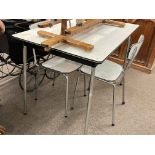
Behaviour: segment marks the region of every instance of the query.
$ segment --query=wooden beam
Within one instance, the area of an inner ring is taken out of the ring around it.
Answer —
[[[115,26],[122,27],[126,26],[125,25],[125,23],[123,22],[116,21],[108,19],[106,19],[105,21],[104,19],[104,24]]]
[[[48,32],[46,31],[41,30],[37,32],[38,35],[45,38],[52,38],[56,36],[57,36],[57,35],[51,32]]]
[[[53,25],[52,21],[45,21],[43,22],[38,24],[38,27],[42,28],[49,27],[53,26]]]
[[[89,29],[90,28],[91,28],[96,25],[100,24],[104,21],[99,19],[98,20],[94,19],[89,19],[91,20],[88,20],[81,25],[83,26],[76,26],[66,29],[65,32],[67,34],[73,35],[79,33],[83,32]]]
[[[41,43],[43,46],[47,46],[50,47],[54,45],[63,41],[63,37],[61,36],[56,36],[50,39],[48,39],[44,41]]]
[[[60,19],[56,20],[53,19],[53,20],[44,21],[38,24],[38,27],[42,28],[49,27],[50,27],[56,24],[61,23],[61,20]]]
[[[65,31],[67,28],[67,19],[62,19],[61,24],[61,35],[65,35]]]
[[[69,37],[65,37],[63,40],[63,42],[68,44],[74,46],[81,48],[82,48],[86,51],[91,51],[94,47],[95,46],[84,42],[83,42],[73,39]]]
[[[49,47],[50,47],[58,43],[63,42],[68,44],[74,46],[84,49],[85,51],[89,51],[93,49],[94,47],[93,45],[83,42],[76,40],[67,36],[59,35],[53,33],[40,30],[40,31],[37,32],[39,36],[47,38],[50,38],[42,42],[42,45]]]

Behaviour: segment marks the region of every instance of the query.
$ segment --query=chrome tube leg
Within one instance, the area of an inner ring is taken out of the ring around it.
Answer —
[[[123,83],[122,94],[122,104],[125,104],[125,77],[123,77],[123,81],[122,85]]]
[[[86,76],[84,72],[84,96],[86,96]]]
[[[72,110],[74,109],[75,101],[76,94],[77,90],[77,88],[79,81],[80,77],[79,79],[80,73],[80,71],[79,71],[76,82],[75,87],[73,99],[73,103],[71,107],[71,111]]]
[[[115,86],[113,84],[113,100],[112,113],[112,126],[115,126]]]
[[[37,59],[35,49],[33,47],[33,51],[34,63],[37,68],[37,70],[35,74],[35,80],[34,78],[35,82],[34,85],[35,83],[35,100],[37,100],[37,93],[38,89],[37,91],[38,85],[37,75],[39,72],[39,65],[37,63]]]
[[[55,70],[54,72],[53,81],[52,85],[54,86],[55,82]]]
[[[91,70],[91,76],[90,85],[90,89],[88,99],[87,110],[85,123],[84,134],[87,134],[88,128],[89,115],[90,113],[91,108],[92,96],[94,83],[95,69],[95,67],[92,67]]]
[[[130,47],[131,41],[131,36],[129,36],[127,42],[127,47],[125,55],[123,68],[125,69],[126,68],[127,58]]]
[[[35,101],[37,101],[38,97],[38,84],[37,75],[35,75]]]
[[[27,113],[27,87],[26,83],[27,79],[27,70],[26,72],[27,68],[26,66],[27,62],[27,48],[25,45],[23,48],[23,71],[24,77],[23,81],[24,91],[24,107],[23,112],[25,116]]]
[[[68,75],[67,77],[64,73],[63,75],[66,79],[66,92],[65,105],[65,117],[69,116],[68,115],[67,113],[68,107],[68,90],[69,84]]]
[[[90,76],[89,83],[87,90],[89,91],[90,90],[90,86],[91,78]]]

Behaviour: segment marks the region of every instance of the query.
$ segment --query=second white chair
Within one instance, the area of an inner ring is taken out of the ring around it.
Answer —
[[[124,98],[125,91],[124,93],[125,85],[125,81],[124,77],[126,72],[129,68],[137,55],[144,41],[144,37],[145,36],[141,35],[137,43],[131,45],[131,46],[127,52],[127,53],[124,66],[122,66],[118,64],[108,60],[106,60],[101,64],[96,67],[95,74],[95,78],[97,78],[97,79],[112,85],[113,87],[113,99],[112,116],[112,126],[116,125],[115,124],[115,87],[121,83],[122,81],[123,89],[123,95],[122,104],[125,104],[125,96]],[[84,73],[85,76],[85,74],[90,75],[91,73],[91,67],[84,65],[82,67],[80,72]],[[77,86],[78,85],[79,77],[76,84],[76,87],[74,95],[74,101],[75,103],[75,98]],[[73,105],[74,107],[74,102]],[[85,84],[84,85],[85,87]],[[85,89],[86,91],[86,88]],[[73,107],[72,108],[73,110]]]
[[[74,71],[78,70],[82,65],[79,63],[73,62],[75,61],[68,60],[64,58],[61,58],[57,56],[55,56],[55,57],[43,63],[42,66],[46,68],[55,71],[53,72],[58,72],[64,76],[66,80],[66,92],[65,107],[65,117],[67,117],[68,101],[68,89],[69,81],[68,74],[72,73]]]

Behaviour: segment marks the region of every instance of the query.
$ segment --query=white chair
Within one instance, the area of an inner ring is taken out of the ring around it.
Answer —
[[[115,124],[115,87],[121,83],[122,83],[123,87],[123,92],[122,96],[123,96],[122,100],[122,104],[125,104],[125,97],[124,99],[125,93],[125,81],[124,77],[126,72],[129,68],[137,55],[144,41],[144,37],[145,36],[141,35],[137,43],[131,45],[131,46],[127,52],[127,54],[125,60],[124,66],[122,66],[114,62],[107,60],[106,60],[101,64],[96,67],[95,74],[95,78],[97,78],[97,79],[112,85],[113,87],[113,99],[112,116],[112,126],[116,125]],[[91,73],[91,67],[85,65],[81,68],[80,72],[84,73],[84,75],[86,74],[90,75]],[[74,94],[74,100],[73,105],[74,106],[76,91],[79,79],[79,77],[76,84],[76,86]],[[85,89],[84,93],[86,90],[86,88],[83,89]],[[72,108],[73,109],[75,107],[72,107]],[[84,85],[85,87],[85,84]]]
[[[57,56],[56,56],[51,59],[43,63],[42,66],[55,72],[57,72],[61,74],[65,77],[66,81],[66,92],[65,107],[65,117],[67,117],[68,101],[68,87],[69,83],[68,74],[72,73],[74,71],[78,70],[82,65],[73,61],[65,59],[66,58],[61,58]]]

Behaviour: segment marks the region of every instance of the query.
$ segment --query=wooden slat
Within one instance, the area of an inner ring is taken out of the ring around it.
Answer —
[[[52,38],[46,40],[41,43],[43,46],[47,46],[50,47],[54,45],[63,41],[63,37],[61,36],[56,36]]]
[[[82,48],[86,51],[91,51],[94,47],[95,46],[90,44],[83,42],[67,37],[65,37],[63,41],[64,42],[70,45],[75,46],[81,48]]]
[[[39,36],[48,38],[50,39],[45,40],[47,41],[42,42],[42,45],[49,47],[50,47],[58,43],[63,42],[68,44],[74,46],[84,49],[86,51],[91,51],[94,47],[93,45],[83,42],[73,39],[67,36],[59,35],[53,33],[40,30],[40,31],[37,32]]]
[[[74,35],[75,34],[83,32],[89,29],[89,28],[93,28],[92,27],[103,22],[103,20],[97,19],[99,20],[93,19],[89,20],[88,19],[85,23],[84,22],[82,26],[76,26],[66,29],[65,33],[66,32],[68,34]]]
[[[125,23],[123,22],[116,21],[108,19],[106,20],[104,20],[104,24],[116,26],[120,27],[124,27],[125,25]]]
[[[38,24],[38,27],[42,28],[49,27],[53,26],[52,21],[45,21],[43,22]]]
[[[61,19],[53,20],[55,19],[52,20],[44,21],[38,24],[38,27],[42,28],[49,27],[50,27],[56,24],[61,23]]]
[[[57,36],[57,35],[51,32],[48,32],[46,31],[41,30],[37,32],[38,35],[45,38],[52,38],[56,36]]]

